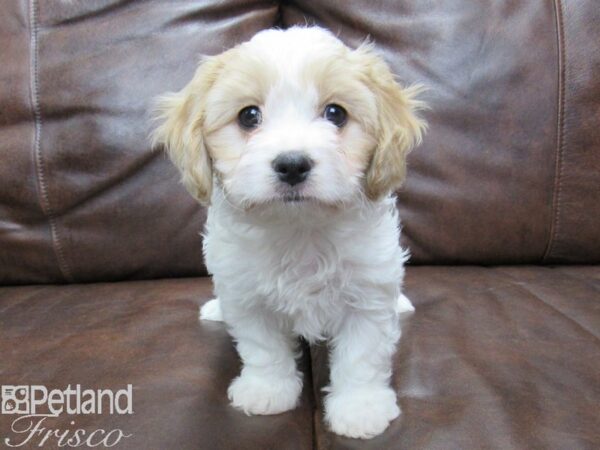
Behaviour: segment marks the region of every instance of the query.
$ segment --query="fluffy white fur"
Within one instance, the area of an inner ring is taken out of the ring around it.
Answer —
[[[226,321],[243,363],[241,374],[230,384],[228,395],[232,405],[248,414],[276,414],[296,407],[302,388],[302,376],[296,367],[299,335],[311,342],[329,340],[331,373],[325,399],[325,419],[333,432],[352,437],[369,438],[382,432],[400,412],[390,381],[393,354],[400,335],[399,314],[414,309],[401,290],[406,254],[399,246],[399,221],[392,193],[404,179],[406,154],[420,139],[424,124],[414,113],[422,105],[414,99],[415,89],[403,89],[396,83],[386,64],[366,44],[353,51],[324,29],[296,27],[288,30],[267,30],[256,35],[252,40],[202,63],[191,82],[182,91],[162,97],[159,107],[162,122],[155,134],[155,142],[163,144],[181,172],[184,184],[199,201],[209,205],[204,241],[205,258],[218,297],[202,306],[201,319]],[[299,150],[315,163],[306,181],[293,187],[279,181],[271,163],[279,154]],[[262,123],[250,131],[238,125],[238,111],[249,105],[257,105],[262,112]],[[348,113],[348,123],[339,128],[322,116],[324,106],[330,104],[342,105]]]

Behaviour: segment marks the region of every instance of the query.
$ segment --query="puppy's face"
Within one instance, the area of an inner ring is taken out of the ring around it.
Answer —
[[[182,173],[183,182],[191,193],[204,204],[209,203],[213,185],[222,190],[230,203],[245,209],[272,203],[342,205],[367,197],[375,199],[398,187],[404,177],[406,154],[420,138],[424,125],[413,113],[421,105],[412,97],[416,90],[404,90],[396,84],[386,64],[366,46],[352,51],[328,32],[319,28],[293,28],[285,31],[270,30],[259,33],[251,40],[220,55],[208,58],[200,66],[191,82],[180,92],[162,97],[159,106],[163,122],[155,133],[155,140],[165,145],[171,157]]]

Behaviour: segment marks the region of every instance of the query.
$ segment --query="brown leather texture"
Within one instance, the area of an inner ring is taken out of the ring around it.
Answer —
[[[80,384],[83,389],[124,389],[128,383],[133,385],[133,414],[61,415],[46,422],[46,426],[53,429],[85,429],[88,434],[97,429],[111,430],[119,428],[132,437],[123,440],[113,448],[137,450],[198,449],[311,449],[313,407],[310,375],[305,376],[305,387],[299,408],[291,412],[267,418],[247,416],[229,406],[225,390],[231,380],[239,374],[240,364],[232,341],[222,324],[198,321],[199,305],[211,297],[212,286],[208,278],[81,285],[0,288],[0,372],[2,385],[43,385],[50,389],[62,389]],[[13,443],[22,442],[24,436],[9,432],[14,416],[0,414],[0,448],[4,449],[4,438],[13,436]],[[58,448],[55,440],[42,448]],[[303,365],[306,372],[309,365],[307,352]],[[31,449],[40,447],[28,444],[19,448]]]
[[[556,1],[556,8],[560,26],[559,33],[560,88],[559,94],[558,149],[556,157],[556,171],[553,212],[554,217],[550,244],[547,249],[544,261],[561,262],[586,261],[600,261],[600,255],[600,89],[600,78],[598,74],[600,67],[600,8],[597,1]],[[597,43],[588,46],[583,43]]]
[[[597,0],[516,1],[344,0],[296,1],[195,0],[138,2],[127,0],[16,0],[3,3],[0,25],[0,285],[31,284],[0,288],[0,384],[65,387],[69,384],[99,389],[133,385],[133,415],[58,416],[45,423],[49,428],[94,430],[120,428],[133,435],[115,447],[122,449],[582,449],[600,449],[600,266],[564,265],[475,266],[458,264],[600,263],[600,11]],[[395,358],[393,382],[403,413],[384,434],[369,441],[347,439],[329,433],[323,425],[322,398],[328,376],[327,345],[306,346],[299,361],[306,382],[298,409],[272,417],[249,417],[228,405],[226,388],[241,366],[224,324],[198,321],[198,307],[213,296],[202,260],[200,231],[207,214],[185,191],[172,164],[149,144],[151,101],[156,95],[185,86],[202,54],[216,54],[269,27],[308,23],[326,26],[352,46],[369,36],[403,83],[424,83],[429,131],[422,146],[410,155],[408,181],[399,194],[398,205],[404,225],[403,242],[412,252],[414,266],[407,268],[406,291],[417,311],[404,319],[403,336]],[[11,415],[0,414],[0,439],[11,435]],[[202,277],[80,284],[84,282],[179,277]]]
[[[403,413],[382,435],[369,441],[341,438],[323,428],[320,389],[327,381],[327,347],[319,346],[304,350],[305,387],[299,409],[271,417],[248,417],[229,406],[225,388],[239,370],[239,361],[223,323],[198,322],[198,306],[212,297],[208,278],[91,284],[87,285],[9,287],[0,289],[0,371],[2,384],[39,384],[62,389],[69,383],[95,388],[119,388],[133,383],[133,415],[62,416],[47,424],[64,429],[72,419],[85,430],[120,428],[133,435],[114,448],[128,449],[412,449],[553,449],[560,450],[597,449],[600,445],[600,352],[599,267],[450,267],[408,267],[405,290],[417,311],[404,321],[403,334],[395,360],[393,381]],[[0,415],[0,437],[10,436],[10,415]]]
[[[206,212],[182,189],[175,169],[159,151],[152,151],[149,142],[151,100],[159,93],[181,88],[190,77],[201,54],[216,54],[270,26],[315,23],[328,27],[351,46],[370,36],[404,84],[423,83],[429,90],[423,97],[432,108],[423,114],[431,126],[423,145],[410,156],[408,180],[397,201],[404,224],[403,240],[417,264],[466,263],[597,263],[600,259],[600,201],[600,159],[599,68],[600,11],[595,0],[550,2],[497,0],[432,2],[416,0],[287,2],[227,0],[133,2],[122,0],[97,0],[82,2],[57,2],[53,0],[23,0],[6,3],[0,21],[3,61],[0,67],[0,155],[0,284],[70,282],[204,275],[200,235]]]
[[[7,2],[0,16],[2,59],[0,66],[0,250],[0,284],[21,283],[80,282],[97,280],[149,278],[206,274],[202,260],[200,233],[206,214],[179,183],[176,169],[160,151],[151,151],[148,135],[151,128],[150,113],[153,98],[166,91],[179,89],[185,85],[203,54],[214,54],[247,39],[260,30],[274,26],[279,7],[271,1],[163,1],[143,2],[95,0],[83,1],[23,0]]]
[[[441,2],[417,0],[401,1],[292,1],[283,7],[283,25],[314,23],[325,26],[355,46],[369,35],[404,84],[422,83],[430,90],[424,97],[432,109],[424,114],[430,125],[424,144],[409,156],[408,182],[400,193],[398,204],[404,225],[403,238],[416,263],[487,263],[598,262],[600,258],[599,196],[600,188],[600,80],[595,74],[600,66],[600,9],[596,0],[543,2],[495,0],[473,1],[454,0]]]
[[[343,438],[328,432],[322,427],[319,388],[325,384],[328,376],[326,347],[312,348],[312,365],[319,420],[315,421],[317,449],[418,449],[437,450],[460,449],[557,449],[597,449],[600,445],[600,416],[597,411],[600,398],[600,272],[599,266],[576,267],[505,266],[497,267],[438,267],[408,267],[405,288],[406,295],[414,302],[416,313],[406,320],[395,361],[393,380],[403,413],[384,434],[367,442]]]

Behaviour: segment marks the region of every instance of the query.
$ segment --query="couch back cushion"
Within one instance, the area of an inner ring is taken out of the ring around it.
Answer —
[[[1,63],[0,68],[0,248],[0,284],[25,283],[77,282],[129,278],[148,278],[205,274],[202,258],[200,231],[206,214],[180,186],[176,170],[161,151],[151,151],[148,136],[151,127],[148,113],[153,98],[166,91],[180,89],[191,76],[202,54],[215,54],[276,23],[278,5],[257,1],[174,1],[133,2],[121,0],[58,1],[54,0],[22,1],[4,4],[0,20]]]
[[[403,1],[327,0],[316,2],[300,0],[283,7],[283,25],[313,22],[332,29],[347,41],[356,45],[369,34],[404,83],[422,83],[430,89],[424,97],[432,109],[424,115],[431,126],[422,146],[410,154],[408,181],[399,193],[398,204],[404,226],[403,240],[412,252],[414,263],[591,263],[600,261],[600,68],[600,9],[596,0],[542,2],[497,0],[444,2],[416,0]]]
[[[267,2],[235,0],[130,2],[125,0],[92,0],[84,2],[59,2],[52,0],[8,2],[0,18],[3,63],[0,68],[0,284],[69,282],[195,275],[205,275],[201,252],[201,231],[206,212],[180,186],[176,170],[160,152],[152,151],[147,137],[151,127],[148,112],[152,99],[161,92],[180,89],[190,78],[201,55],[218,53],[268,27],[312,23],[328,27],[351,46],[370,36],[403,83],[422,83],[430,89],[424,96],[432,109],[423,114],[431,126],[422,146],[410,155],[408,181],[399,193],[398,205],[404,225],[403,243],[411,249],[414,263],[481,263],[600,262],[600,78],[596,76],[600,67],[600,11],[595,0],[555,2],[493,0],[440,2],[416,0]]]

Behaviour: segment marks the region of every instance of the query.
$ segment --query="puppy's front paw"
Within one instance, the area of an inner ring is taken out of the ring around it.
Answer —
[[[292,409],[297,406],[302,387],[302,381],[299,375],[282,378],[278,377],[266,377],[265,376],[244,374],[233,380],[228,390],[228,397],[232,405],[238,409],[249,415],[268,415],[281,413]]]
[[[200,314],[199,316],[200,320],[219,321],[223,321],[222,313],[219,299],[216,298],[209,301],[203,305],[200,309]]]
[[[334,433],[354,438],[369,439],[383,432],[392,420],[399,416],[400,410],[397,405],[395,392],[390,387],[376,387],[374,388],[362,388],[358,390],[350,390],[342,392],[331,391],[325,398],[325,418],[330,428]]]

